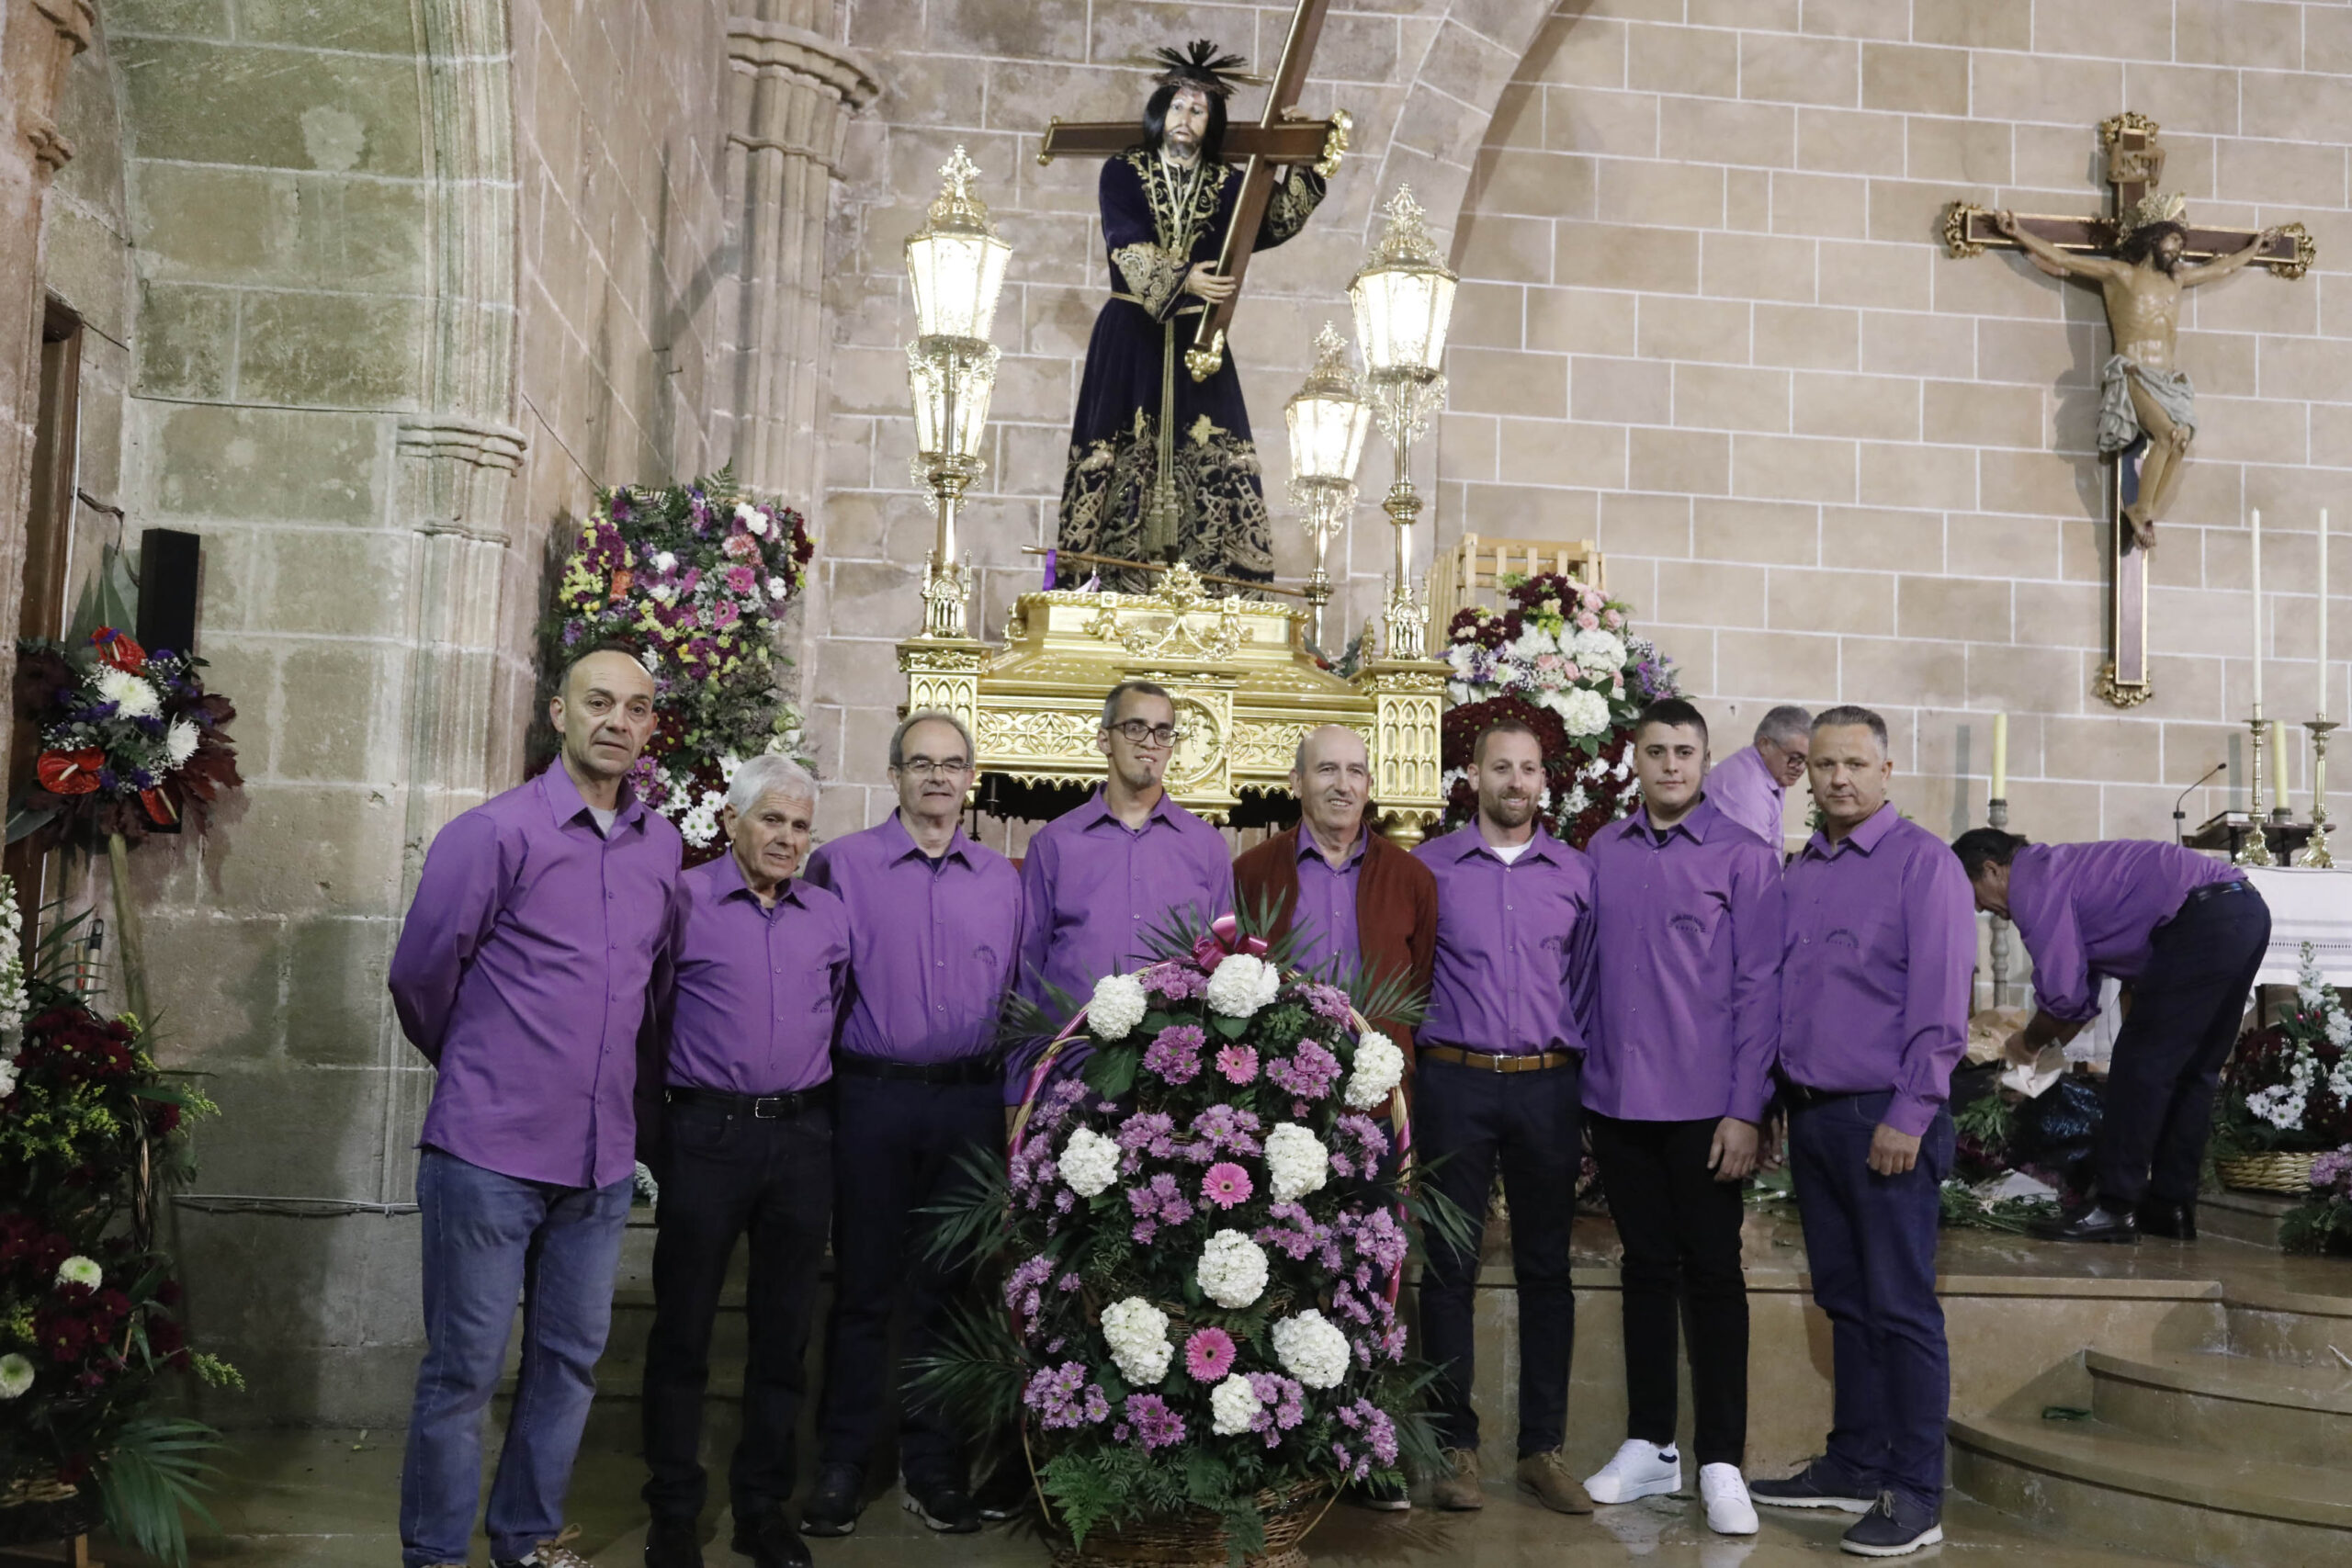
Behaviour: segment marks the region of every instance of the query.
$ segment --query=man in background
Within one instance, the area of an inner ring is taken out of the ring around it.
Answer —
[[[1770,709],[1754,732],[1753,743],[1710,769],[1706,781],[1706,795],[1714,807],[1761,840],[1779,855],[1783,850],[1784,792],[1806,774],[1811,716],[1801,706],[1782,705]]]

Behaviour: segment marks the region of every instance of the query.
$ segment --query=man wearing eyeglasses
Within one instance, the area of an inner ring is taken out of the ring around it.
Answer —
[[[997,1021],[1021,946],[1021,880],[1006,858],[971,840],[957,825],[975,767],[972,738],[960,719],[934,711],[911,713],[892,734],[888,761],[899,807],[882,824],[829,843],[810,862],[808,879],[841,895],[848,908],[851,935],[850,988],[834,1055],[836,1190],[854,1198],[836,1207],[836,1283],[819,1429],[820,1472],[802,1525],[808,1535],[846,1536],[853,1530],[864,1498],[865,1473],[893,1402],[888,1377],[891,1317],[902,1303],[907,1313],[901,1366],[941,1350],[950,1308],[967,1282],[965,1270],[943,1269],[927,1248],[920,1212],[959,1199],[977,1156],[1001,1159],[1002,1068],[996,1047]],[[978,1528],[959,1433],[938,1411],[902,1385],[898,1448],[908,1507],[933,1529],[964,1534]]]
[[[1025,905],[1021,985],[1025,994],[1052,1011],[1084,1003],[1101,976],[1135,970],[1155,959],[1151,936],[1187,916],[1198,925],[1231,909],[1231,859],[1221,833],[1166,796],[1164,776],[1178,739],[1173,701],[1165,689],[1148,681],[1125,681],[1105,698],[1096,744],[1109,762],[1104,785],[1086,804],[1046,825],[1032,840],[1020,874]],[[1012,1077],[1007,1093],[1017,1099],[1023,1085]]]

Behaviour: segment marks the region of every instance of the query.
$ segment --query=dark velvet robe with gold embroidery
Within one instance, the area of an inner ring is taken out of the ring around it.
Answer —
[[[1262,582],[1272,577],[1272,536],[1257,453],[1231,352],[1210,378],[1196,383],[1182,365],[1204,301],[1181,290],[1192,265],[1218,260],[1242,184],[1240,170],[1220,164],[1204,170],[1186,198],[1186,175],[1166,168],[1156,152],[1139,149],[1107,161],[1100,181],[1100,203],[1114,292],[1093,327],[1079,398],[1059,520],[1058,548],[1134,559],[1158,559],[1146,536],[1146,513],[1158,475],[1164,366],[1173,322],[1173,459],[1181,558],[1200,571]],[[1310,171],[1294,168],[1274,190],[1255,246],[1261,251],[1297,234],[1324,194],[1324,182]],[[1148,592],[1155,574],[1101,568],[1106,587]],[[1063,562],[1057,571],[1064,585],[1083,581],[1098,569],[1086,563]]]

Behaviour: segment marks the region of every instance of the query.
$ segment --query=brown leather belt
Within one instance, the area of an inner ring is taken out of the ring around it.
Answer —
[[[1533,1072],[1571,1066],[1575,1059],[1573,1053],[1555,1051],[1512,1054],[1485,1054],[1445,1045],[1427,1044],[1417,1047],[1416,1058],[1463,1066],[1477,1070],[1506,1074]]]

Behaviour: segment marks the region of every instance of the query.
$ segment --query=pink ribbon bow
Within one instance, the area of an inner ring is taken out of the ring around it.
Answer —
[[[1260,938],[1240,936],[1237,918],[1229,913],[1215,919],[1204,934],[1196,941],[1192,951],[1193,963],[1204,972],[1213,973],[1224,958],[1239,953],[1261,957],[1268,950],[1268,944]]]

